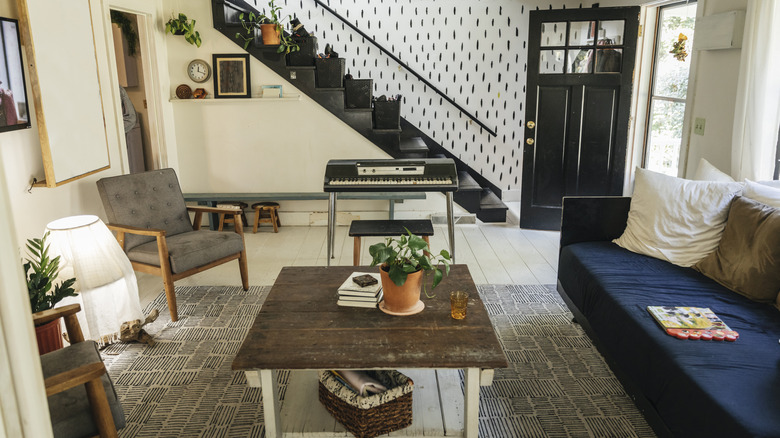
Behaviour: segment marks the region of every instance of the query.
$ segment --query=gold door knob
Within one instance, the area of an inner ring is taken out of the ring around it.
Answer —
[[[536,128],[535,127],[535,125],[534,121],[528,121],[527,124],[527,128],[532,129]]]
[[[533,145],[534,143],[534,139],[532,138],[528,138],[526,141],[527,144],[529,145]]]

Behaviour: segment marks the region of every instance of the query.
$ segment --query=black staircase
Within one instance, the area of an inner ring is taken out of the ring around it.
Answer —
[[[307,59],[310,53],[313,59],[313,52],[293,54],[296,59],[292,62],[288,55],[277,53],[278,46],[264,46],[258,37],[247,47],[246,51],[264,64],[394,158],[421,158],[435,156],[451,158],[456,161],[459,173],[459,189],[454,194],[454,201],[484,222],[505,222],[507,207],[501,202],[499,189],[401,116],[399,127],[379,129],[375,127],[374,112],[370,105],[356,104],[346,99],[345,86],[350,87],[356,84],[373,89],[371,80],[362,80],[347,84],[341,81],[340,86],[319,87],[315,62]],[[253,6],[242,0],[212,0],[213,27],[240,47],[244,48],[244,41],[236,37],[237,33],[246,34],[238,15],[251,11],[258,12]],[[445,99],[493,135],[496,134],[481,123],[445,95]],[[343,21],[369,41],[371,39],[345,20]],[[321,6],[343,20],[338,14],[315,0]],[[435,89],[416,73],[411,73]],[[399,62],[392,54],[386,53],[390,57]]]

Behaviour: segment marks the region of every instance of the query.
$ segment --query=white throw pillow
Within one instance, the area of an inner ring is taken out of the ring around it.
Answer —
[[[760,181],[757,181],[757,183],[763,185],[780,189],[780,180],[764,180]]]
[[[746,179],[745,182],[745,186],[743,196],[770,206],[773,207],[780,208],[780,188],[776,188],[765,184],[756,182]]]
[[[735,182],[735,180],[729,175],[721,171],[710,163],[705,158],[701,158],[694,175],[694,180],[701,181]]]
[[[673,177],[638,168],[636,172],[635,184],[626,228],[622,236],[614,241],[618,245],[633,252],[665,260],[680,266],[688,267],[693,265],[717,248],[724,229],[730,203],[734,196],[742,193],[742,183],[729,182],[692,181]]]

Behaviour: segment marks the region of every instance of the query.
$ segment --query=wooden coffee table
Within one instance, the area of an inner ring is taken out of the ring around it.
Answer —
[[[449,372],[450,382],[441,382],[441,376],[433,379],[433,385],[445,386],[460,397],[460,384],[450,380],[457,379],[457,369],[463,369],[465,376],[465,410],[462,423],[463,436],[477,438],[478,426],[479,387],[492,384],[493,369],[509,366],[466,265],[453,265],[450,273],[434,291],[436,297],[423,299],[426,307],[420,314],[402,317],[386,315],[378,309],[343,307],[337,305],[337,289],[352,272],[377,272],[379,268],[346,266],[330,267],[287,267],[283,268],[232,364],[232,369],[244,371],[250,386],[263,388],[263,399],[266,433],[267,437],[283,437],[275,370],[370,369],[430,369]],[[321,416],[317,410],[324,411],[317,398],[316,381],[300,386],[314,389],[305,395],[291,391],[292,381],[288,386],[284,403],[294,405],[296,410],[289,418],[299,415]],[[455,320],[450,317],[449,292],[456,289],[468,291],[469,296],[466,320]],[[416,380],[413,399],[426,397],[420,387],[430,390],[430,384],[422,385]],[[453,414],[441,411],[438,419],[451,418]],[[316,378],[316,373],[309,372],[309,379]],[[422,420],[415,411],[414,421]]]

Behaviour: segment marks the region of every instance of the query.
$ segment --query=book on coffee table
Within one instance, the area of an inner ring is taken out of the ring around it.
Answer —
[[[338,306],[351,307],[356,307],[375,308],[382,299],[383,296],[380,290],[376,297],[367,297],[345,296],[339,296],[339,300],[337,302]]]
[[[374,297],[378,294],[381,289],[380,275],[376,273],[353,272],[338,289],[339,295]],[[376,279],[376,283],[366,286],[361,286],[353,280],[353,278],[365,276],[364,275],[370,276]]]
[[[670,335],[680,339],[703,340],[721,340],[734,341],[739,337],[738,332],[731,330],[710,308],[663,306],[650,306],[646,308],[660,326]]]

